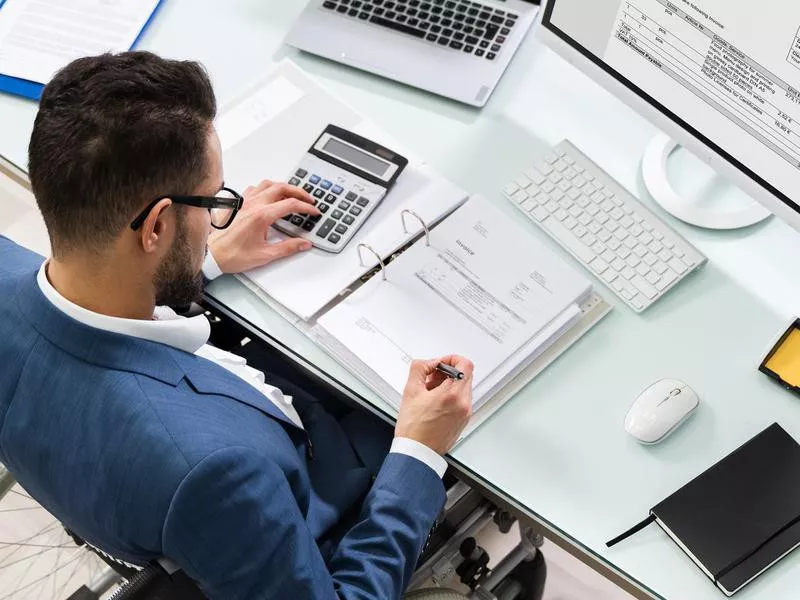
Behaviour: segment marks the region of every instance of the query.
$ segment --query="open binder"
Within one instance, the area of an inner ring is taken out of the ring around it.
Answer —
[[[476,362],[473,419],[461,438],[466,436],[600,320],[611,308],[594,290],[589,280],[487,200],[470,195],[443,179],[406,151],[411,163],[383,203],[340,255],[313,251],[238,276],[242,282],[390,404],[397,409],[411,358],[428,358],[453,353],[464,354]],[[309,143],[329,122],[347,128],[394,148],[399,147],[288,61],[223,110],[217,125],[222,143],[228,184],[241,187],[264,177],[284,180]],[[280,138],[280,149],[269,145]]]

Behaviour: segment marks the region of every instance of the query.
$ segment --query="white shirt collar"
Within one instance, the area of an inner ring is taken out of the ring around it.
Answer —
[[[204,315],[187,318],[181,317],[168,307],[156,307],[151,321],[107,316],[93,312],[73,303],[61,295],[52,285],[46,277],[47,260],[41,267],[37,276],[37,282],[43,294],[57,309],[78,322],[94,328],[167,345],[189,353],[195,353],[208,341],[210,334],[210,324]]]

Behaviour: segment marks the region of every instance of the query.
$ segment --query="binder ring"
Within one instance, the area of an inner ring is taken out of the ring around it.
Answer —
[[[382,278],[383,282],[387,280],[385,269],[385,265],[380,255],[369,245],[365,243],[361,243],[357,246],[359,254],[359,259],[362,266],[365,266],[363,257],[362,250],[365,249],[372,253],[377,259],[381,269]]]
[[[408,209],[404,209],[401,213],[401,217],[403,225],[404,233],[409,233],[406,222],[406,215],[408,214],[415,218],[419,221],[423,228],[425,233],[426,241],[426,246],[430,246],[430,234],[428,226],[425,222],[415,211]]]

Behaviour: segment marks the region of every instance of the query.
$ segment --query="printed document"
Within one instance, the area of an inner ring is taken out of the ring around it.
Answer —
[[[385,282],[379,274],[318,320],[321,327],[400,394],[407,380],[409,363],[415,358],[432,358],[454,353],[469,357],[475,364],[474,384],[477,390],[485,380],[493,388],[500,382],[492,374],[497,371],[505,375],[537,352],[538,347],[578,316],[575,305],[591,292],[590,282],[542,245],[525,230],[486,201],[474,197],[430,233],[430,247],[423,238],[387,266]],[[541,343],[532,348],[529,342],[541,334]]]
[[[7,0],[0,9],[0,73],[6,75],[40,83],[47,83],[58,70],[76,58],[104,53],[129,50],[159,4],[158,0]]]

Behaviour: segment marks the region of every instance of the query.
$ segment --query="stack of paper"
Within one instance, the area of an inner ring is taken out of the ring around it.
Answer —
[[[316,332],[321,342],[350,363],[360,362],[371,371],[371,383],[382,390],[387,400],[398,406],[412,359],[458,354],[468,357],[475,363],[474,400],[475,410],[581,319],[580,305],[593,291],[590,281],[532,237],[526,231],[486,201],[475,196],[431,232],[429,246],[424,237],[387,267],[385,280],[376,276],[320,318]]]

